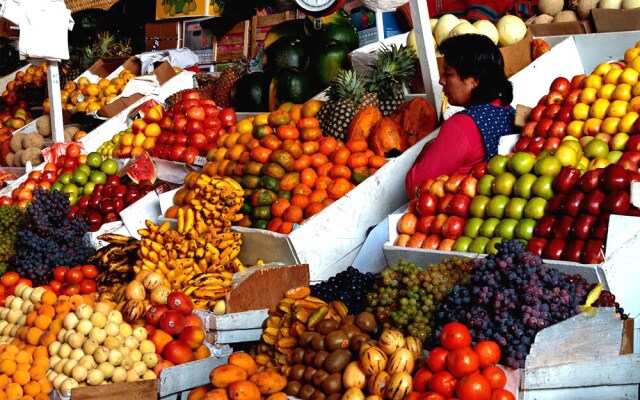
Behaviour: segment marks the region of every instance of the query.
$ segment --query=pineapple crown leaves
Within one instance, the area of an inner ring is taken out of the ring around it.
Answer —
[[[355,104],[359,104],[365,91],[365,83],[357,74],[354,70],[339,70],[332,80],[327,94],[330,99],[334,101],[350,101]]]
[[[372,70],[367,81],[367,90],[374,92],[382,92],[385,94],[390,94],[394,88],[410,81],[415,74],[415,62],[417,59],[417,54],[414,50],[403,45],[399,46],[393,44],[389,47],[385,46],[379,51],[377,59],[370,66]]]

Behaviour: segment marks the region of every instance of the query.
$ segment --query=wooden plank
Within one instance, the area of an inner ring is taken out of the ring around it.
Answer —
[[[525,369],[521,386],[523,390],[574,388],[589,386],[627,385],[640,383],[640,354],[630,354],[628,355],[605,358],[601,358],[597,360],[530,369]],[[558,350],[559,346],[553,345],[554,349]],[[598,347],[593,347],[594,353]]]
[[[268,317],[268,313],[267,309],[258,309],[249,311],[218,315],[206,310],[196,310],[195,314],[200,317],[204,324],[206,330],[216,331],[250,329],[260,328],[264,320]]]
[[[262,329],[247,329],[241,330],[219,331],[215,331],[207,332],[206,336],[206,340],[211,343],[218,344],[225,344],[238,343],[251,342],[260,340]]]
[[[537,334],[526,361],[526,369],[547,366],[596,360],[619,356],[622,342],[623,322],[614,313],[614,308],[601,308],[595,316],[591,317],[586,314],[580,314],[560,323],[544,329]]]
[[[229,356],[213,357],[184,364],[162,370],[160,374],[158,386],[158,391],[160,398],[172,394],[177,393],[209,383],[209,374],[211,370],[217,366],[227,363]]]
[[[263,32],[261,28],[270,27],[286,20],[294,19],[295,17],[294,13],[290,11],[287,11],[283,13],[274,14],[263,16],[253,16],[251,21],[250,36],[251,41],[250,46],[250,55],[253,59],[257,55],[258,49],[258,42],[262,42],[266,36],[266,32]]]
[[[604,400],[603,399],[609,400],[638,399],[638,384],[633,385],[597,386],[574,388],[550,389],[544,390],[536,390],[520,392],[519,400]]]
[[[158,380],[143,380],[145,381],[131,382],[113,383],[106,385],[79,387],[71,390],[71,400],[90,400],[116,398],[119,400],[144,400],[155,399],[157,396],[158,384]]]

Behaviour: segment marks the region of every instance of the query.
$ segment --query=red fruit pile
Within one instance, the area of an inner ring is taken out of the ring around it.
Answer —
[[[51,290],[57,295],[65,295],[70,296],[76,294],[89,294],[97,292],[97,285],[95,280],[99,273],[98,268],[90,264],[80,266],[76,266],[71,268],[64,266],[59,266],[54,269],[54,279],[49,284],[47,289]]]
[[[444,326],[440,337],[441,347],[437,347],[431,350],[426,361],[426,366],[417,371],[413,379],[413,391],[406,398],[413,400],[444,400],[448,399],[471,400],[515,400],[515,396],[504,388],[507,382],[506,374],[502,369],[496,366],[500,358],[500,349],[496,342],[490,341],[483,341],[471,348],[472,339],[469,330],[462,324],[453,322]]]
[[[13,271],[9,271],[1,275],[0,280],[0,304],[2,304],[7,296],[14,295],[15,287],[20,283],[24,283],[28,285],[26,286],[32,287],[32,280],[25,278],[21,278],[17,272]]]
[[[206,356],[210,353],[204,344],[205,332],[201,320],[193,314],[194,306],[189,296],[179,292],[171,292],[167,298],[167,304],[154,304],[147,311],[145,317],[147,323],[145,327],[149,334],[149,340],[153,342],[157,353],[173,365],[184,364]]]
[[[579,170],[571,166],[564,167],[554,180],[553,187],[555,195],[549,200],[543,217],[537,222],[534,232],[534,236],[529,242],[526,249],[534,254],[551,259],[594,264],[604,261],[604,248],[607,236],[610,214],[640,216],[640,210],[631,204],[629,188],[632,181],[640,181],[640,176],[638,172],[628,170],[617,164],[611,164],[606,167],[587,171],[581,177]]]

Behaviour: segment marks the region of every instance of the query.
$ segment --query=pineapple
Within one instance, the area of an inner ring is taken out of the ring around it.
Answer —
[[[194,79],[199,92],[202,99],[212,99],[212,93],[214,88],[217,84],[219,78],[218,78],[211,74],[202,72],[194,74]]]
[[[249,69],[247,60],[241,60],[234,63],[224,70],[222,72],[216,83],[213,87],[211,97],[219,107],[227,107],[230,101],[232,87],[236,81],[247,73]]]
[[[378,53],[378,57],[372,66],[372,71],[368,78],[366,87],[368,92],[376,95],[379,109],[384,116],[388,116],[390,114],[405,101],[403,86],[412,79],[415,73],[415,61],[417,57],[414,50],[405,46],[399,46],[391,45],[391,47],[385,47]]]
[[[370,105],[371,97],[367,97],[367,102],[363,104],[363,97],[365,96],[363,80],[357,76],[356,72],[352,70],[345,71],[341,69],[333,79],[329,88],[328,94],[329,100],[323,104],[317,115],[320,126],[324,134],[332,136],[345,142],[347,128],[358,110],[367,105]]]

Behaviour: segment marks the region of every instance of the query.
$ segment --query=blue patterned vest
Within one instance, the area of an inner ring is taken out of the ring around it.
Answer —
[[[460,112],[470,116],[476,124],[482,137],[485,150],[485,162],[498,153],[499,138],[503,136],[515,133],[513,124],[516,110],[512,107],[506,108],[489,104],[478,104],[470,107]]]

